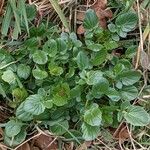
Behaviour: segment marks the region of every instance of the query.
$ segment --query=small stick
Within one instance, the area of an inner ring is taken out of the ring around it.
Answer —
[[[135,69],[137,69],[139,64],[140,59],[141,51],[143,51],[143,37],[142,33],[141,20],[140,11],[139,0],[135,0],[137,1],[137,8],[139,21],[139,25],[140,37],[140,41],[137,53],[136,64],[135,65]]]

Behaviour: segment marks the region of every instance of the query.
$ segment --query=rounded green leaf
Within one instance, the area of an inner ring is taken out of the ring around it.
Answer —
[[[68,131],[69,127],[68,121],[66,120],[59,122],[55,124],[52,126],[50,126],[50,130],[53,134],[58,135],[62,135],[66,132]]]
[[[47,100],[43,102],[43,105],[47,108],[49,109],[53,107],[53,101],[51,100]]]
[[[57,49],[60,54],[64,55],[67,51],[67,45],[65,41],[66,40],[60,39],[62,38],[58,38],[56,42],[57,42]]]
[[[9,123],[8,121],[5,127],[5,134],[9,137],[13,137],[17,135],[21,130],[22,125],[21,124],[21,123],[14,120],[10,120]]]
[[[26,100],[24,99],[28,97],[28,94],[26,90],[27,89],[21,88],[15,88],[12,92],[13,97],[18,103],[24,100]]]
[[[130,101],[135,99],[138,95],[138,91],[136,87],[134,86],[129,86],[127,87],[123,87],[120,92],[120,95],[123,100]]]
[[[113,33],[115,33],[117,30],[117,26],[116,28],[115,24],[111,23],[112,24],[108,24],[108,29]]]
[[[30,66],[23,64],[19,64],[17,70],[17,74],[20,78],[27,79],[29,76],[31,71]]]
[[[94,71],[92,70],[87,73],[87,77],[86,81],[88,85],[94,85],[102,81],[100,81],[102,77],[102,79],[103,79],[102,75],[103,77],[103,73],[100,71],[98,70]]]
[[[41,80],[44,79],[48,76],[48,73],[45,71],[43,71],[39,69],[34,69],[32,72],[35,79]]]
[[[33,119],[33,115],[32,114],[25,111],[24,108],[24,103],[25,102],[21,103],[19,107],[17,108],[16,113],[16,117],[19,119],[23,121],[31,121]]]
[[[99,126],[101,124],[102,118],[102,114],[100,110],[98,105],[95,103],[89,108],[89,109],[85,111],[84,116],[84,121],[88,124],[92,126]]]
[[[91,61],[92,65],[96,66],[100,65],[105,61],[107,60],[107,51],[104,49],[103,49],[98,52],[93,53],[91,57]]]
[[[140,72],[136,71],[124,71],[118,75],[118,79],[122,81],[123,84],[127,86],[132,85],[140,80],[141,76]]]
[[[83,25],[85,29],[92,29],[97,26],[99,22],[98,19],[98,18],[94,10],[93,9],[89,9],[88,11],[87,9],[84,20]]]
[[[33,115],[38,115],[44,112],[45,108],[45,107],[42,102],[44,99],[41,95],[35,94],[36,95],[32,95],[27,98],[26,99],[24,103],[23,109],[27,112],[32,114]]]
[[[139,106],[130,106],[124,114],[124,118],[125,118],[127,122],[135,126],[145,126],[149,124],[150,122],[150,115],[144,110],[145,109]]]
[[[55,40],[51,39],[49,40],[44,44],[43,49],[46,53],[48,53],[49,56],[52,57],[56,56],[57,52],[57,42]]]
[[[10,84],[14,83],[16,80],[15,74],[10,70],[7,70],[3,72],[2,79],[6,82]]]
[[[19,134],[16,135],[12,141],[12,137],[8,137],[6,134],[4,137],[4,143],[9,146],[13,147],[18,145],[24,141],[26,137],[27,133],[26,131],[22,129],[19,133]]]
[[[113,101],[119,101],[121,98],[119,92],[117,91],[113,88],[109,88],[107,92],[105,94]]]
[[[96,138],[97,138],[100,133],[100,127],[98,126],[91,126],[86,123],[83,123],[81,127],[83,135],[83,137],[86,141],[90,141],[95,139]]]
[[[128,13],[124,13],[118,16],[115,23],[116,23],[117,26],[121,27],[121,28],[124,32],[128,32],[132,30],[134,27],[135,29],[136,23],[137,25],[138,18],[136,14],[132,12],[126,12]]]
[[[58,95],[55,95],[52,100],[53,100],[53,103],[57,106],[62,106],[68,103],[68,99],[66,97],[62,97]]]
[[[42,64],[40,65],[45,64],[46,64],[48,60],[47,53],[43,51],[38,50],[33,54],[32,58],[33,56],[33,61],[38,64]]]
[[[92,90],[93,91],[91,91],[93,96],[96,98],[100,98],[102,95],[102,94],[106,93],[109,87],[109,83],[108,80],[103,77],[102,77],[98,84],[93,85]]]
[[[76,60],[79,68],[82,70],[89,68],[89,59],[85,52],[81,51],[80,51],[77,56]]]
[[[63,68],[56,65],[54,65],[50,64],[48,67],[49,71],[50,69],[50,74],[56,76],[60,76],[63,72]]]

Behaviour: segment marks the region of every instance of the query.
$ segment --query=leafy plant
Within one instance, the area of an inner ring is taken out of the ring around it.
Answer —
[[[133,12],[129,12],[131,11],[124,13],[118,16],[115,21],[115,24],[112,23],[108,25],[108,27],[110,31],[110,32],[114,33],[112,35],[113,40],[118,41],[119,41],[119,37],[125,38],[127,35],[127,33],[131,31],[136,27],[138,18],[137,19],[137,15]]]
[[[150,123],[150,115],[140,106],[136,106],[132,105],[134,99],[138,98],[138,93],[140,86],[141,73],[133,68],[129,60],[125,58],[112,55],[112,51],[118,47],[118,43],[112,38],[112,33],[108,30],[101,29],[98,25],[97,16],[93,10],[87,10],[84,21],[84,26],[86,30],[84,37],[84,42],[79,41],[75,33],[64,33],[58,34],[54,27],[50,28],[47,33],[44,24],[37,28],[33,27],[31,30],[31,37],[22,43],[15,52],[5,53],[5,50],[1,49],[0,54],[0,62],[1,66],[0,75],[0,93],[4,98],[9,97],[9,99],[18,103],[15,106],[15,117],[8,122],[5,127],[5,143],[9,145],[14,146],[18,144],[24,140],[26,135],[26,127],[37,125],[43,127],[43,125],[51,132],[57,135],[65,135],[67,134],[73,138],[80,144],[80,139],[74,135],[78,132],[82,135],[82,140],[93,140],[99,135],[102,127],[109,126],[114,127],[124,118],[126,122],[136,126],[144,126]],[[115,27],[117,26],[126,33],[135,27],[136,23],[135,22],[135,14],[131,13],[117,17]],[[122,21],[126,15],[134,19],[131,21],[134,25],[130,26],[130,22],[122,22]],[[11,127],[13,130],[9,131]]]

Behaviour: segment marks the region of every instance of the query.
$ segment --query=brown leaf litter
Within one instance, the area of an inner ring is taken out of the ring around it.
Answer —
[[[95,0],[97,1],[93,3],[90,7],[92,9],[96,12],[96,14],[98,17],[100,26],[103,28],[107,28],[107,20],[112,18],[113,14],[111,10],[107,8],[107,0]],[[80,11],[78,11],[77,16],[77,20],[79,21],[83,21],[85,13],[86,12]],[[80,25],[77,30],[78,35],[79,34],[83,34],[84,33],[84,29],[83,25]]]

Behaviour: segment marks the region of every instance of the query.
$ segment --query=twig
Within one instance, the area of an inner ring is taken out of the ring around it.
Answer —
[[[102,141],[98,138],[96,138],[99,142],[103,144],[104,146],[110,150],[113,150],[108,146]]]
[[[44,149],[44,150],[48,148],[56,141],[58,137],[57,136],[50,142],[52,143],[48,144],[49,145],[45,148]]]
[[[28,139],[22,143],[14,149],[12,150],[16,150],[23,145],[29,141],[35,138],[40,136],[42,133],[40,131],[39,133]]]
[[[141,51],[143,51],[143,37],[142,33],[141,20],[140,11],[139,0],[135,0],[137,1],[137,9],[139,21],[139,25],[140,37],[140,41],[137,53],[136,64],[135,65],[135,69],[137,69],[139,64],[140,59]]]
[[[134,144],[132,136],[130,131],[128,127],[128,125],[126,125],[127,129],[130,139],[131,142],[134,150],[136,150],[136,148]]]

